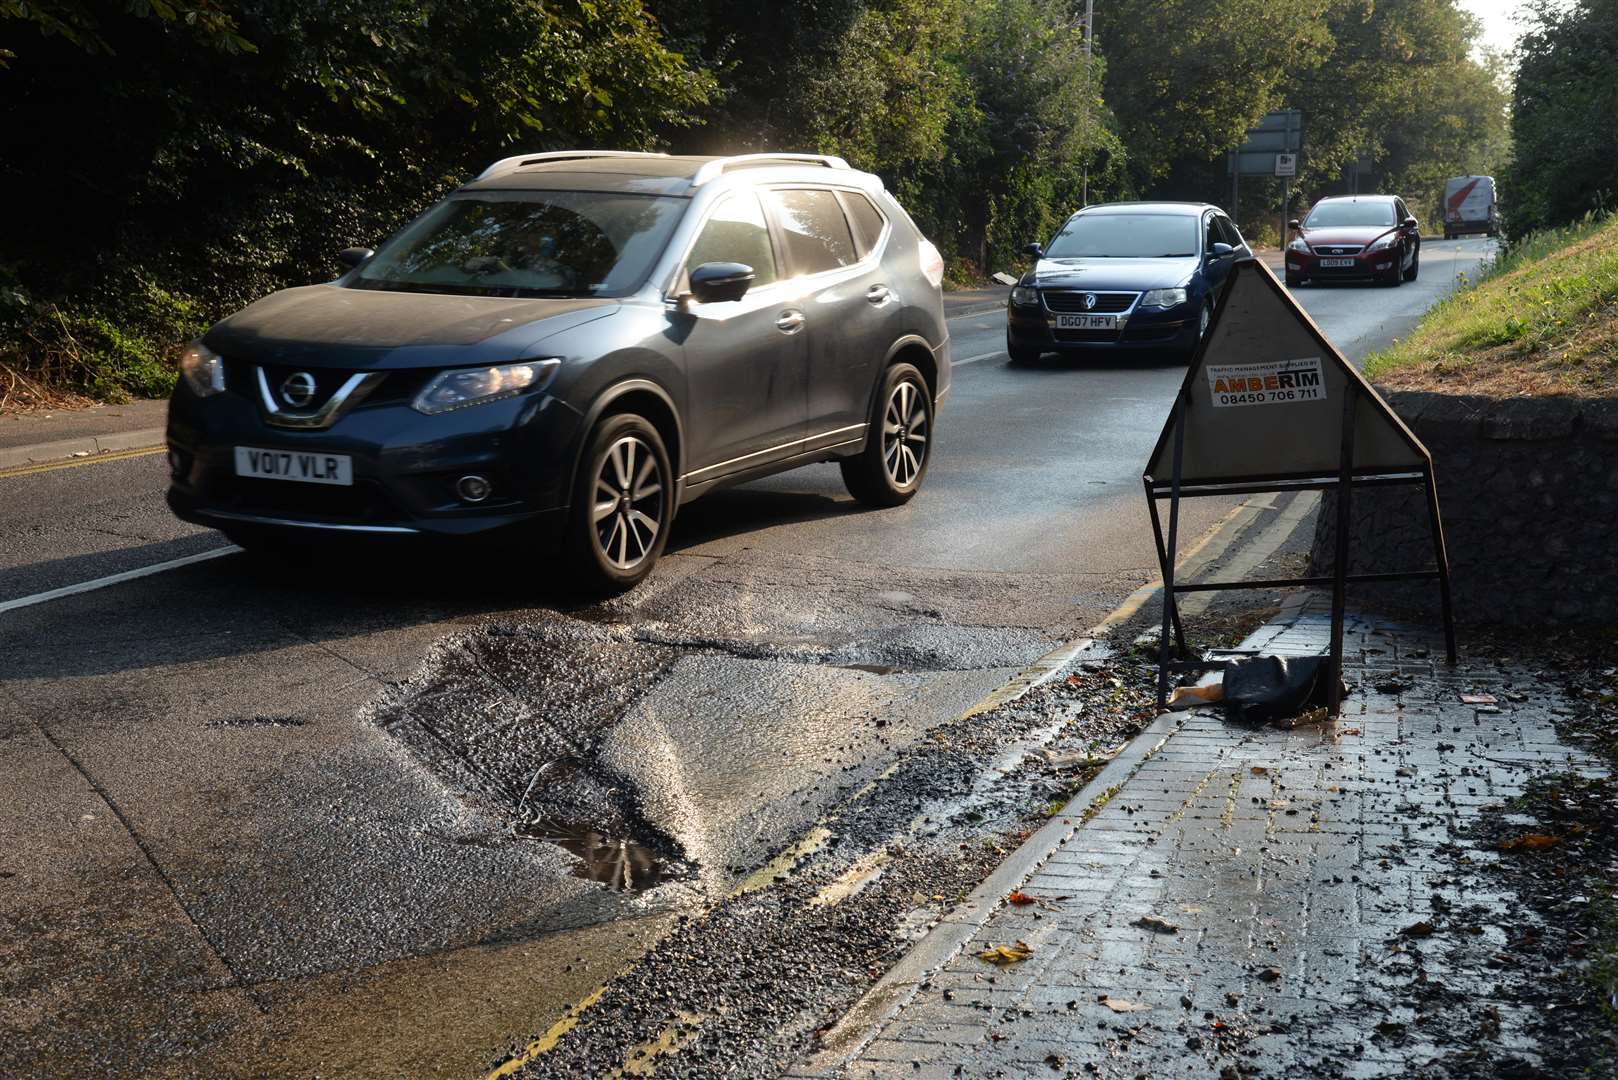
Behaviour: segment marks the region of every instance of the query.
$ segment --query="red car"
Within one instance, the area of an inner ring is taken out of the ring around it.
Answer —
[[[1419,223],[1398,196],[1364,195],[1327,198],[1316,203],[1303,223],[1293,219],[1289,224],[1294,235],[1285,252],[1285,281],[1290,286],[1311,282],[1362,280],[1397,286],[1403,281],[1415,281],[1419,270],[1420,242]]]

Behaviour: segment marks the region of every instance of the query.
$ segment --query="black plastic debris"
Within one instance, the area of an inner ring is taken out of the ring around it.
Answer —
[[[1229,660],[1223,674],[1223,698],[1227,719],[1240,723],[1260,725],[1289,721],[1308,708],[1327,706],[1329,699],[1328,659],[1322,656],[1298,657],[1260,655]]]

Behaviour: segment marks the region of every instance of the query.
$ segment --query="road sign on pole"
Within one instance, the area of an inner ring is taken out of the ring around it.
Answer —
[[[1296,175],[1297,161],[1297,154],[1284,152],[1275,154],[1275,175],[1279,177],[1292,177]]]

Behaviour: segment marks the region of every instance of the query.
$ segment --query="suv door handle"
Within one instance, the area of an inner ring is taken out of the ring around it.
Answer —
[[[881,284],[871,285],[866,294],[866,299],[873,304],[879,305],[886,302],[890,298],[891,293],[887,286]]]
[[[781,313],[775,324],[780,331],[789,335],[798,332],[802,327],[806,319],[802,312],[794,309],[790,309]]]

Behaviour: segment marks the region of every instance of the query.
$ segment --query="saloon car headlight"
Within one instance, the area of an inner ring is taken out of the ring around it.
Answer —
[[[1374,251],[1387,249],[1395,244],[1398,238],[1398,233],[1388,233],[1374,240],[1367,248],[1368,251]]]
[[[1010,299],[1012,304],[1016,306],[1036,306],[1039,302],[1039,293],[1034,287],[1016,286],[1011,291]]]
[[[1140,307],[1171,308],[1187,301],[1187,292],[1185,288],[1170,288],[1148,290],[1143,296],[1140,303]]]
[[[225,374],[222,358],[198,340],[186,347],[180,361],[180,370],[191,390],[199,397],[210,396],[222,392],[225,388]]]
[[[1310,249],[1307,243],[1301,237],[1292,240],[1287,246],[1287,250],[1303,253],[1309,253]]]
[[[429,381],[412,402],[412,408],[424,414],[433,415],[508,398],[548,380],[561,363],[556,359],[544,359],[497,366],[450,370],[441,373]]]

